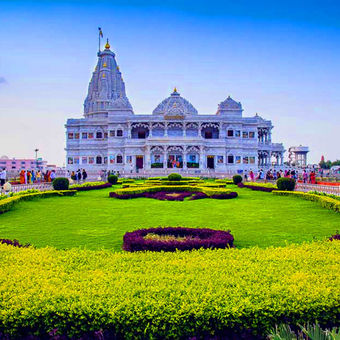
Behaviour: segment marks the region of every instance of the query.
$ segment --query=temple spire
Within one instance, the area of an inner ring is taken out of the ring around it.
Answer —
[[[103,51],[98,52],[98,61],[89,84],[87,97],[84,102],[84,114],[86,118],[90,113],[92,117],[95,113],[107,112],[113,109],[117,109],[117,106],[123,110],[133,112],[125,91],[125,85],[120,71],[115,58],[115,54],[110,49],[109,41],[108,40]],[[114,104],[119,98],[119,103]]]

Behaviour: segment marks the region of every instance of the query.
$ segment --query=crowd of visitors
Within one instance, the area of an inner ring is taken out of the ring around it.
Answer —
[[[308,172],[305,168],[300,177],[298,171],[294,169],[288,170],[275,170],[269,169],[267,172],[261,169],[257,172],[250,169],[250,171],[245,170],[244,177],[245,181],[254,181],[258,180],[275,181],[282,177],[292,178],[296,180],[300,179],[305,183],[316,184],[316,174],[314,170]]]
[[[56,177],[56,175],[55,170],[48,170],[44,172],[40,170],[21,170],[19,174],[20,184],[29,184],[47,182],[52,182]]]

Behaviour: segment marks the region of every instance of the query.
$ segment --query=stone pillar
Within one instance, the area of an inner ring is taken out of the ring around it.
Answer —
[[[183,169],[186,170],[187,170],[187,153],[185,152],[183,152]]]
[[[128,134],[127,134],[129,139],[131,139],[131,124],[132,123],[128,122]]]
[[[165,123],[164,132],[164,137],[167,137],[168,135],[168,127],[167,123]]]
[[[204,162],[203,164],[204,158],[204,153],[202,149],[202,147],[200,148],[199,157],[199,167],[202,171],[204,168]]]
[[[166,171],[167,167],[167,152],[165,151],[163,155],[164,159],[163,160],[163,169],[165,169]]]
[[[147,170],[151,169],[151,161],[150,152],[150,148],[151,147],[147,146],[145,154],[145,169],[147,169]]]
[[[152,137],[152,130],[153,132],[152,127],[152,123],[149,128],[149,137]]]
[[[184,125],[183,130],[183,137],[186,137],[186,128]]]

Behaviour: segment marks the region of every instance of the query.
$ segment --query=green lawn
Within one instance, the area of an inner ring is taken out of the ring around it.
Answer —
[[[233,188],[240,193],[238,199],[224,200],[205,199],[195,201],[173,202],[142,198],[129,200],[121,200],[109,198],[108,194],[112,189],[83,192],[74,197],[56,197],[31,201],[21,202],[10,211],[0,216],[0,238],[18,239],[22,243],[29,243],[38,247],[53,246],[59,249],[75,247],[85,247],[89,249],[112,248],[120,251],[124,233],[139,228],[166,226],[208,227],[218,229],[230,229],[235,238],[235,244],[238,248],[256,246],[263,247],[284,245],[288,243],[298,243],[315,239],[324,239],[340,229],[340,215],[334,212],[321,207],[316,203],[293,197],[274,196],[270,193],[257,192],[246,189]]]

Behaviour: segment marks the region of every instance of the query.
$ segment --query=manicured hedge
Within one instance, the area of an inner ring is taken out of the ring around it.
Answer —
[[[23,195],[19,195],[0,200],[0,214],[9,211],[13,206],[16,203],[23,200],[31,200],[37,198],[45,198],[55,196],[73,196],[77,193],[76,192],[75,190],[66,190],[64,191],[47,191],[36,193],[32,193]]]
[[[115,191],[110,193],[109,196],[115,198],[122,198],[124,199],[129,198],[146,197],[143,193],[154,193],[163,191],[166,192],[192,192],[194,193],[201,192],[212,198],[237,198],[237,193],[227,189],[223,188],[213,188],[197,186],[191,186],[181,185],[177,186],[173,185],[165,186],[147,186],[133,187],[118,189]]]
[[[101,189],[113,187],[111,183],[100,182],[90,183],[92,182],[88,182],[80,185],[72,185],[70,188],[70,189],[78,191],[85,191]]]
[[[273,191],[273,194],[278,195],[282,195],[287,196],[289,195],[294,196],[305,199],[306,200],[317,202],[322,206],[325,208],[332,210],[336,212],[340,212],[340,201],[336,199],[330,198],[326,196],[322,196],[318,195],[295,191]]]
[[[295,179],[291,178],[282,177],[277,180],[277,186],[280,191],[294,191],[295,187],[296,184]]]
[[[256,191],[271,192],[274,190],[278,190],[276,186],[271,183],[260,183],[250,182],[246,182],[244,183],[240,183],[239,182],[238,187],[243,188],[247,188]]]
[[[190,250],[204,248],[217,249],[219,248],[224,249],[233,247],[234,238],[229,231],[216,230],[205,228],[194,228],[172,227],[168,227],[162,228],[158,228],[140,229],[135,231],[126,233],[123,238],[123,249],[130,252],[139,251],[163,251]],[[172,240],[170,241],[147,239],[144,237],[151,233],[158,235],[172,235],[176,237],[189,237],[187,240],[183,241]]]
[[[234,175],[233,178],[233,182],[236,186],[237,185],[243,181],[241,180],[243,180],[241,175]]]
[[[188,252],[142,252],[138,253],[82,250],[78,249],[67,250],[20,248],[0,244],[0,332],[21,338],[28,334],[35,334],[41,338],[46,337],[51,332],[77,338],[87,334],[91,340],[103,334],[109,339],[187,339],[195,337],[199,339],[242,339],[241,335],[251,331],[264,338],[276,324],[287,323],[292,325],[318,322],[322,325],[338,325],[340,313],[340,242],[323,241],[277,248],[258,248],[218,250],[200,250]]]
[[[69,179],[64,177],[57,177],[59,178],[55,178],[52,182],[52,185],[54,190],[68,190],[69,188]]]

